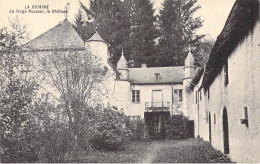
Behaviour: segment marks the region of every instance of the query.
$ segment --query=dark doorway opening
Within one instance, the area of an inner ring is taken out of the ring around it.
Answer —
[[[165,139],[166,135],[166,123],[168,119],[170,116],[170,112],[163,111],[159,112],[159,111],[157,112],[145,112],[144,115],[146,125],[147,129],[147,132],[150,139]]]
[[[228,122],[228,116],[226,108],[224,108],[223,113],[223,134],[224,150],[224,154],[229,154],[229,137]]]
[[[188,132],[187,137],[190,138],[194,138],[194,121],[188,121],[187,124]]]
[[[211,113],[209,111],[209,142],[212,143],[211,140]]]

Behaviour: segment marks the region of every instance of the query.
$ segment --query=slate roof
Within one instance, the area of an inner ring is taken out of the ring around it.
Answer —
[[[192,81],[190,85],[190,89],[193,90],[195,86],[196,85],[197,85],[201,78],[204,72],[205,67],[204,69],[204,67],[201,67],[196,70],[194,78],[193,77]]]
[[[91,38],[86,41],[86,42],[93,41],[101,41],[106,43],[97,31]]]
[[[82,40],[78,34],[74,29],[71,24],[67,19],[65,19],[57,25],[46,32],[37,37],[26,44],[24,45],[22,49],[30,51],[31,50],[35,51],[40,50],[42,51],[47,50],[57,50],[76,49],[85,49],[83,40]]]
[[[234,4],[222,31],[218,37],[212,50],[208,61],[206,67],[205,73],[203,78],[202,87],[206,90],[211,84],[215,78],[220,72],[224,64],[228,57],[234,50],[238,45],[254,28],[257,21],[259,21],[259,0],[236,0],[235,4]]]
[[[184,66],[176,66],[172,67],[158,67],[140,68],[128,68],[129,70],[129,79],[131,83],[140,84],[153,84],[172,83],[182,83],[182,81],[184,78]],[[155,73],[160,73],[160,78],[158,79],[159,80],[155,79]]]

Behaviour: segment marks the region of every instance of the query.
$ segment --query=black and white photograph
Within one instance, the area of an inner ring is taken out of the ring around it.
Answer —
[[[7,163],[260,163],[260,11],[260,0],[0,0],[0,163]]]

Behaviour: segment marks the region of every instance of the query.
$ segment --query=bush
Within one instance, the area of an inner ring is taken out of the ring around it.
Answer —
[[[34,104],[34,108],[31,112],[33,116],[34,120],[31,121],[34,126],[38,126],[37,135],[37,140],[39,149],[37,153],[39,158],[39,162],[46,162],[51,163],[64,162],[64,160],[65,156],[68,151],[68,149],[72,147],[73,143],[74,140],[73,140],[71,131],[68,125],[65,120],[67,119],[64,116],[64,112],[61,106],[55,106],[47,102],[39,102]]]
[[[9,78],[11,79],[6,79],[7,83],[3,89],[0,95],[0,148],[0,162],[36,162],[38,158],[36,153],[37,151],[37,147],[35,143],[35,133],[34,128],[30,123],[30,116],[28,112],[34,93],[37,88],[37,84],[19,80],[15,77]]]
[[[188,119],[182,115],[174,115],[169,119],[168,120],[166,124],[166,139],[182,139],[187,138],[187,125]]]
[[[42,138],[39,140],[41,144],[41,151],[39,151],[40,162],[46,162],[50,163],[57,162],[64,162],[64,158],[68,150],[71,146],[69,144],[72,140],[69,130],[61,125],[57,126],[57,125],[52,126],[45,130],[41,132],[39,136]]]
[[[130,120],[127,126],[128,126],[132,133],[132,138],[130,139],[135,140],[142,140],[146,139],[146,128],[145,121],[142,119],[138,120]]]
[[[107,108],[96,109],[96,116],[94,120],[93,119],[93,124],[90,128],[90,142],[93,146],[95,148],[109,150],[116,150],[124,148],[124,147],[128,142],[131,138],[132,134],[131,131],[126,125],[129,120],[129,118],[125,116],[123,112],[119,111],[115,108],[109,107]]]

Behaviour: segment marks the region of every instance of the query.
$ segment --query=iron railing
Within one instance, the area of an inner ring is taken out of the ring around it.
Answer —
[[[166,101],[162,101],[164,102],[145,102],[145,106],[146,110],[169,110],[170,108],[170,102]]]

